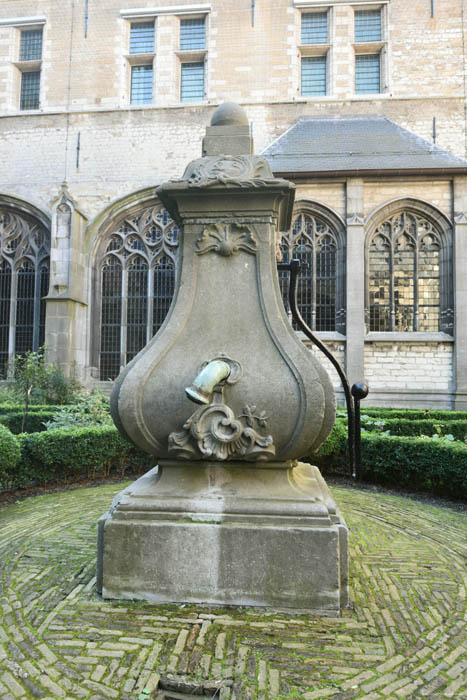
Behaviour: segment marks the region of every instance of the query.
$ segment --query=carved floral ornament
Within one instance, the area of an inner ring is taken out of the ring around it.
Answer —
[[[242,250],[250,253],[255,254],[257,249],[257,242],[251,231],[246,227],[235,224],[213,224],[206,227],[196,241],[196,252],[200,255],[213,251],[224,257],[228,257]]]

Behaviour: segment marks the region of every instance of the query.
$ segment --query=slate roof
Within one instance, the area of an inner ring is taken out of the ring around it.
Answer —
[[[331,117],[302,117],[287,131],[263,151],[262,155],[269,161],[275,175],[329,176],[347,174],[442,174],[467,173],[467,161],[450,153],[442,148],[383,117],[375,116],[360,116],[348,117],[335,116]]]

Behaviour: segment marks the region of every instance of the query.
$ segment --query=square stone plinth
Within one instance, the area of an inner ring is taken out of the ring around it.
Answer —
[[[307,464],[223,465],[196,462],[188,464],[165,463],[151,471],[117,496],[110,510],[99,520],[98,567],[98,587],[104,598],[141,599],[153,602],[183,602],[259,606],[316,610],[337,610],[347,605],[347,529],[317,468]]]

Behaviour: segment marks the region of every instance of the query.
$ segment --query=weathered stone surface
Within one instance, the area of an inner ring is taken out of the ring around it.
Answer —
[[[176,282],[175,301],[161,330],[117,378],[111,398],[112,415],[119,429],[137,445],[157,457],[160,465],[119,497],[99,523],[99,588],[105,598],[133,598],[161,602],[197,602],[335,610],[347,604],[347,530],[316,467],[290,462],[319,447],[330,431],[335,417],[335,396],[327,373],[297,337],[287,320],[280,293],[275,265],[277,230],[289,226],[294,189],[290,182],[274,178],[269,165],[262,157],[236,155],[236,145],[228,155],[203,157],[189,163],[181,180],[170,181],[158,188],[158,195],[181,228],[181,268]],[[240,107],[228,103],[216,111],[210,128],[223,130],[211,138],[219,144],[245,126],[246,116]]]
[[[165,183],[157,191],[176,220],[183,222],[179,275],[173,304],[162,329],[123,371],[115,383],[111,401],[113,417],[120,430],[141,448],[163,459],[174,457],[169,444],[169,436],[179,433],[193,414],[193,408],[184,393],[203,365],[225,354],[241,367],[241,375],[235,385],[225,387],[223,399],[237,418],[251,410],[265,416],[263,421],[264,435],[272,436],[275,452],[267,457],[282,460],[299,458],[319,446],[331,430],[335,412],[335,398],[328,374],[297,337],[286,316],[279,289],[275,264],[276,230],[289,226],[294,189],[290,182],[271,177],[270,167],[261,157],[227,156],[200,158],[188,166],[182,179]],[[238,451],[229,455],[229,460],[242,457]]]
[[[99,583],[105,598],[130,598],[161,602],[200,602],[313,609],[338,609],[347,604],[347,529],[317,468],[309,465],[292,463],[286,469],[282,464],[270,463],[261,467],[237,463],[215,464],[190,462],[185,466],[175,463],[163,463],[120,494],[109,512],[100,520],[99,561]]]
[[[244,109],[237,104],[232,102],[227,102],[220,105],[215,111],[211,119],[211,125],[207,127],[202,149],[203,156],[213,156],[223,154],[246,155],[252,154],[253,150],[253,142],[250,133],[249,121]]]

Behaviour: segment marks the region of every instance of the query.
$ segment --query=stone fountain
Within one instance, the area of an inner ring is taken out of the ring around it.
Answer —
[[[274,178],[266,159],[253,155],[248,121],[241,107],[227,102],[216,110],[203,142],[203,156],[188,165],[182,178],[163,183],[157,194],[181,228],[180,262],[173,304],[161,330],[119,375],[110,401],[116,426],[128,439],[155,457],[156,467],[118,495],[108,512],[99,520],[98,587],[104,598],[142,599],[153,602],[197,602],[323,610],[335,610],[347,604],[347,528],[317,467],[296,461],[317,449],[331,431],[335,415],[334,393],[326,371],[298,339],[284,311],[276,268],[276,232],[290,228],[295,186],[289,181]]]

